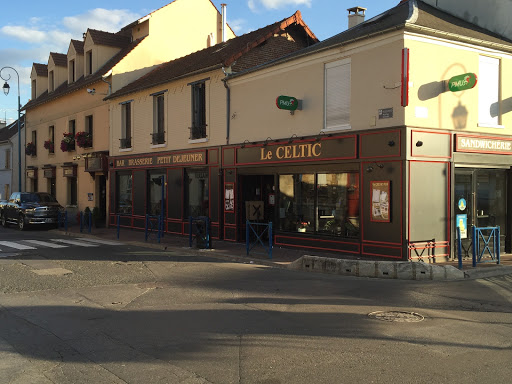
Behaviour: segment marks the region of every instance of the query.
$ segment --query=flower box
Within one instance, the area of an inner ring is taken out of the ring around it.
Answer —
[[[44,148],[48,150],[49,150],[50,153],[53,153],[54,151],[54,142],[50,140],[48,140],[44,142]]]
[[[92,136],[90,133],[86,132],[77,132],[75,136],[76,145],[81,148],[85,148],[93,146],[92,145]]]
[[[66,152],[75,150],[75,142],[74,135],[71,133],[63,133],[64,138],[61,141],[61,143],[60,147],[63,152]]]
[[[26,144],[25,153],[30,156],[35,156],[36,154],[36,145],[32,142],[30,142]]]

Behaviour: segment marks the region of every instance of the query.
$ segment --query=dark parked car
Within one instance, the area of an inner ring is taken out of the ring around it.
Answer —
[[[48,224],[57,226],[58,222],[58,213],[64,209],[50,193],[30,192],[13,192],[6,204],[0,204],[1,220],[3,226],[6,227],[10,224],[16,224],[20,230],[24,230],[27,225],[38,224]]]

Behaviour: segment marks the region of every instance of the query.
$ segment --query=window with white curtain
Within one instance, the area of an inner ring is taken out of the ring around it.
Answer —
[[[350,129],[351,83],[351,59],[344,59],[334,62],[325,64],[325,125],[324,130],[337,130]]]
[[[479,114],[478,118],[479,126],[490,126],[494,127],[499,126],[500,122],[499,91],[500,93],[500,59],[484,56],[480,56],[479,61],[478,86],[479,106],[478,108]]]

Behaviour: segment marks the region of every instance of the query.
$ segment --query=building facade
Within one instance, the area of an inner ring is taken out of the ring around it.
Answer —
[[[163,217],[165,231],[177,234],[188,234],[189,216],[210,216],[214,237],[223,237],[224,220],[222,208],[222,146],[230,141],[230,125],[237,113],[228,109],[231,103],[230,90],[225,81],[231,73],[239,72],[262,64],[270,60],[290,54],[318,42],[298,12],[290,17],[260,29],[161,65],[145,76],[109,96],[113,137],[110,150],[110,225],[116,225],[119,219],[122,226],[133,228],[144,228],[147,214],[155,221],[158,216]]]
[[[26,189],[30,191],[48,191],[57,197],[58,201],[66,207],[71,216],[87,207],[97,209],[105,221],[108,210],[108,162],[110,135],[109,107],[104,98],[135,79],[144,75],[161,62],[184,55],[220,41],[223,35],[227,39],[234,37],[232,30],[222,22],[221,14],[209,0],[175,0],[169,4],[128,25],[116,33],[111,33],[89,29],[83,36],[83,41],[71,40],[67,54],[50,53],[47,65],[34,63],[31,76],[32,86],[32,100],[23,107],[26,112],[27,124],[26,136],[32,150],[27,158]],[[187,35],[181,32],[187,28]]]
[[[0,129],[0,200],[5,200],[9,198],[12,191],[14,191],[18,188],[19,182],[20,168],[21,166],[21,185],[24,185],[25,179],[25,155],[24,151],[25,145],[24,124],[24,116],[22,116],[20,122],[21,142],[18,146],[18,141],[19,137],[18,132],[18,122],[16,121]],[[22,148],[21,158],[21,165],[19,160],[18,151],[19,146]]]
[[[148,89],[145,94],[125,95],[112,106],[114,132],[122,141],[129,115],[137,107],[152,126],[135,123],[130,129],[134,136],[141,127],[151,139],[159,132],[159,118],[177,123],[166,132],[166,150],[153,143],[149,151],[133,151],[128,155],[111,148],[111,225],[120,213],[123,225],[142,228],[145,214],[164,215],[166,232],[188,234],[187,217],[198,215],[211,216],[215,236],[227,240],[244,241],[246,219],[274,223],[276,245],[399,260],[430,260],[454,257],[456,228],[461,227],[464,247],[469,252],[468,226],[501,226],[503,249],[511,250],[511,205],[509,199],[511,126],[510,102],[512,91],[506,81],[511,71],[511,41],[444,12],[421,1],[409,0],[336,36],[263,65],[248,67],[240,71],[203,73],[174,79],[172,83]],[[203,100],[202,83],[208,96],[209,122],[195,112],[195,100]],[[223,84],[228,91],[224,108],[221,104]],[[137,106],[142,96],[150,100],[145,106]],[[166,106],[159,115],[159,96]],[[360,7],[350,12],[365,12]]]

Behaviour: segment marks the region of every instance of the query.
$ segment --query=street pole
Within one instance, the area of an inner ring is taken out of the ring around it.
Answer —
[[[22,166],[21,149],[21,139],[20,116],[20,111],[21,107],[20,98],[20,87],[19,74],[14,68],[9,66],[6,66],[0,69],[0,76],[5,82],[4,87],[3,85],[3,90],[6,96],[8,95],[10,88],[7,82],[11,77],[10,73],[6,79],[1,74],[4,69],[12,69],[16,73],[17,77],[18,94],[17,103],[18,118],[17,122],[18,134],[18,183],[19,186],[17,191],[22,192],[22,185],[21,170]]]

